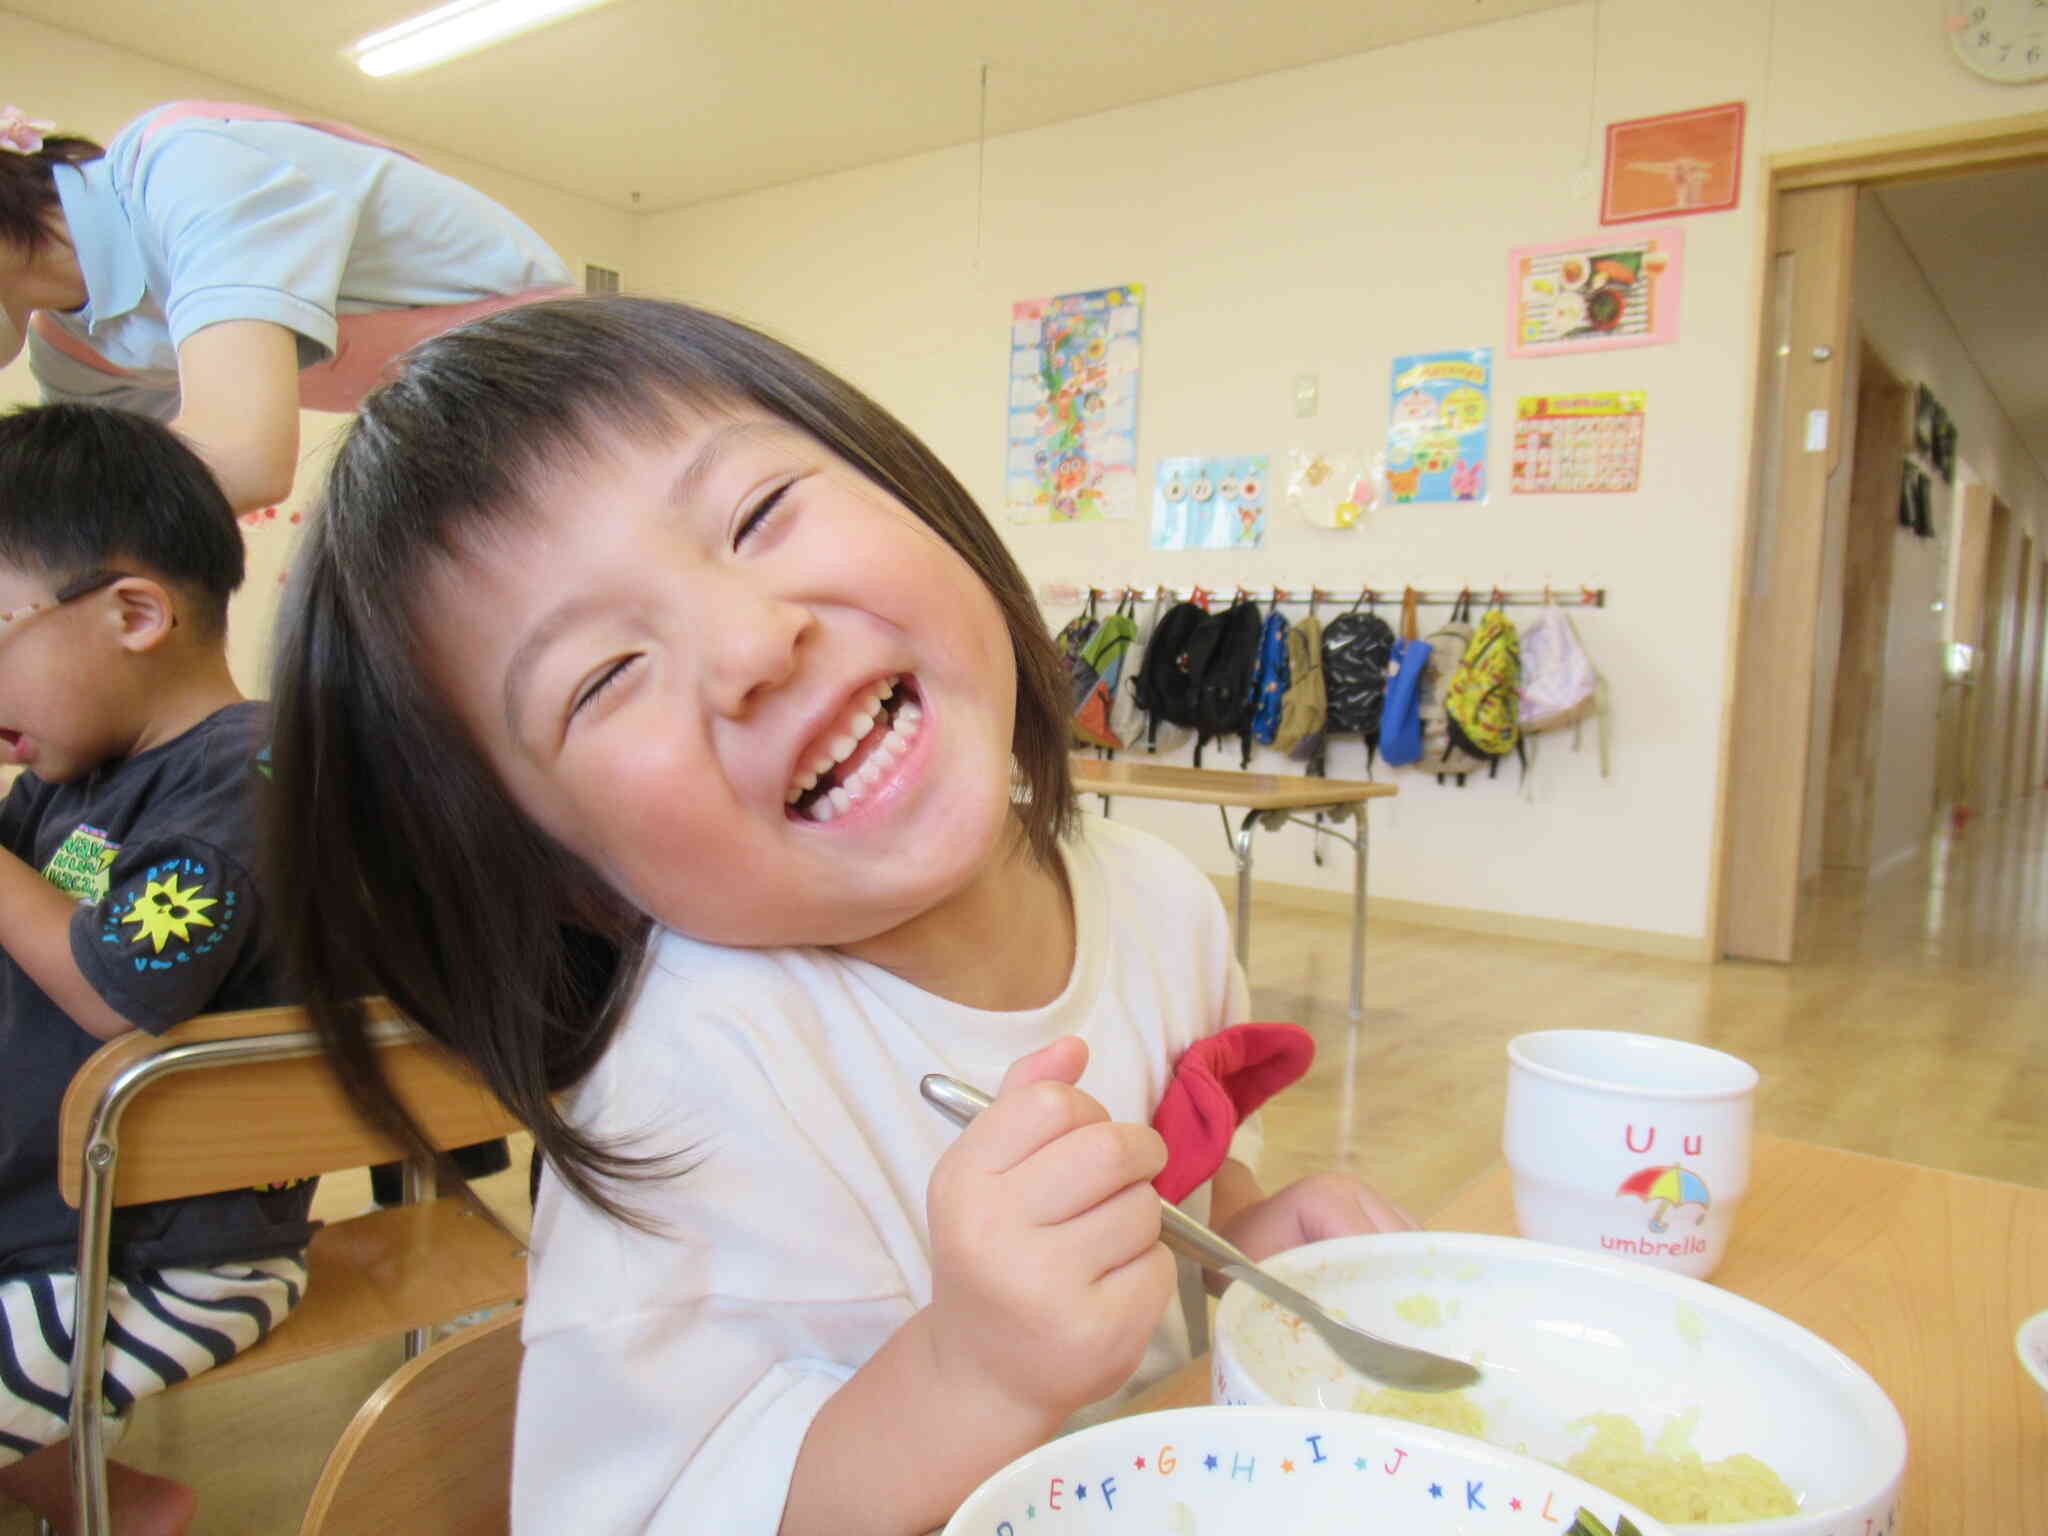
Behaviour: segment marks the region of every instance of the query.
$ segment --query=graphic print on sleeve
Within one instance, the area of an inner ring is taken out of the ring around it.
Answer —
[[[117,946],[137,971],[162,970],[203,961],[230,938],[236,926],[238,892],[218,879],[212,865],[192,857],[177,857],[150,864],[132,876],[102,904],[101,943]]]
[[[109,873],[121,845],[111,840],[105,831],[82,822],[69,833],[51,856],[42,871],[43,878],[81,901],[97,903],[105,899],[109,886]]]

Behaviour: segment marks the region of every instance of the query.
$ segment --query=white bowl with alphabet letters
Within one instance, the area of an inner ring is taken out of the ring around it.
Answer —
[[[1302,1409],[1197,1407],[1126,1417],[1076,1431],[1028,1453],[987,1480],[958,1510],[943,1536],[1322,1536],[1352,1536],[1379,1531],[1411,1536],[1505,1536],[1541,1532],[1554,1536],[1674,1536],[1670,1527],[1567,1473],[1514,1453],[1424,1426],[1341,1412]]]
[[[1781,1315],[1710,1285],[1624,1258],[1510,1237],[1414,1231],[1364,1235],[1308,1245],[1270,1258],[1264,1267],[1372,1333],[1478,1364],[1483,1380],[1457,1394],[1389,1396],[1374,1382],[1344,1367],[1313,1332],[1242,1283],[1231,1286],[1216,1310],[1212,1394],[1220,1404],[1283,1405],[1399,1416],[1412,1412],[1561,1467],[1590,1446],[1596,1414],[1631,1421],[1648,1452],[1711,1465],[1736,1456],[1754,1456],[1776,1473],[1796,1503],[1796,1512],[1724,1525],[1747,1536],[1857,1536],[1894,1529],[1906,1461],[1905,1427],[1894,1406],[1869,1374],[1829,1344]],[[1672,1506],[1643,1492],[1635,1500],[1675,1525]],[[1745,1463],[1701,1474],[1737,1480]]]

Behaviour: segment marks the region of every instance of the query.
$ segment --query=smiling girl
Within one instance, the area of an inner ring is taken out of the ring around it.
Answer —
[[[281,870],[292,954],[346,1075],[372,1111],[398,1122],[349,998],[383,991],[468,1058],[532,1129],[547,1167],[536,1214],[513,1485],[519,1531],[926,1531],[983,1478],[1093,1404],[1098,1414],[1189,1357],[1151,1183],[1166,1155],[1150,1121],[1186,1052],[1248,1012],[1218,899],[1203,875],[1157,840],[1075,812],[1067,774],[1064,676],[1021,574],[965,490],[903,426],[817,364],[746,328],[678,305],[628,299],[534,304],[429,341],[366,406],[341,449],[291,583],[275,667]],[[1320,1175],[1267,1198],[1240,1161],[1216,1161],[1189,1203],[1253,1254],[1405,1220],[1351,1179]],[[994,1106],[958,1136],[918,1098],[928,1071],[1001,1086]]]

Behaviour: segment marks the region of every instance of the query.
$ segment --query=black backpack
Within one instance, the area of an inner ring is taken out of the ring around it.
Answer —
[[[1328,734],[1360,734],[1366,743],[1369,771],[1378,750],[1388,678],[1395,639],[1392,627],[1374,612],[1359,612],[1355,608],[1331,619],[1323,635],[1323,669],[1327,699]]]
[[[1246,600],[1202,619],[1187,644],[1188,670],[1194,686],[1194,719],[1189,723],[1198,731],[1193,764],[1200,768],[1202,749],[1209,740],[1235,734],[1243,736],[1242,763],[1248,766],[1252,747],[1251,724],[1255,708],[1264,621],[1257,604]]]
[[[1157,730],[1160,721],[1191,728],[1195,725],[1193,680],[1189,672],[1187,650],[1194,631],[1209,616],[1203,608],[1191,601],[1174,604],[1159,620],[1149,640],[1137,675],[1132,683],[1133,699],[1148,715],[1146,742],[1148,749],[1156,750]]]

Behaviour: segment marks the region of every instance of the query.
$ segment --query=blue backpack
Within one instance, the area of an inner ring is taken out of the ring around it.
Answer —
[[[1386,685],[1379,745],[1380,755],[1389,765],[1402,766],[1416,762],[1423,755],[1420,704],[1422,686],[1432,660],[1431,646],[1417,638],[1416,593],[1411,587],[1404,596],[1400,639],[1394,648],[1393,667]]]
[[[1250,733],[1262,744],[1274,744],[1281,718],[1283,698],[1292,681],[1287,642],[1289,621],[1280,613],[1277,602],[1265,622],[1261,647],[1256,701]]]

